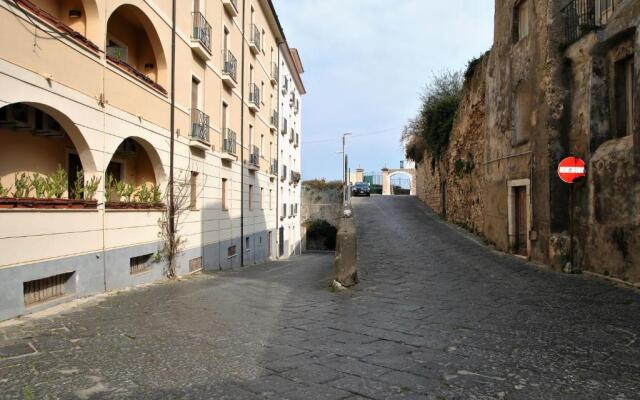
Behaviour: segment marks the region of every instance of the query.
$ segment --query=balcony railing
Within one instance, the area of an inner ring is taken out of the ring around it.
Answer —
[[[287,177],[287,166],[283,164],[282,169],[281,181],[286,181]]]
[[[262,40],[260,31],[258,27],[254,24],[251,24],[250,30],[251,34],[249,43],[256,48],[256,50],[260,51],[262,49],[261,44],[261,40]]]
[[[568,45],[576,41],[586,34],[594,30],[604,27],[615,11],[616,7],[625,0],[574,0],[562,9],[562,15],[564,19],[564,44]]]
[[[211,49],[212,28],[202,13],[198,12],[192,12],[193,19],[193,23],[192,40],[198,40],[210,53]]]
[[[237,60],[233,54],[229,50],[225,50],[223,55],[224,57],[223,74],[228,76],[235,82],[237,82]]]
[[[236,155],[237,142],[236,141],[236,133],[232,130],[228,128],[225,131],[225,133],[223,141],[223,151],[227,153],[232,155]]]
[[[197,109],[193,108],[191,114],[192,129],[191,130],[191,138],[197,140],[209,143],[209,116],[203,112]]]
[[[271,170],[270,168],[271,175],[277,175],[278,173],[278,164],[277,160],[272,160],[271,165]]]
[[[289,138],[289,142],[292,143],[295,141],[295,135],[296,135],[294,130],[295,129],[291,128]]]
[[[286,135],[288,130],[288,121],[285,117],[283,120],[283,126],[281,131],[282,135]]]
[[[294,146],[297,147],[299,146],[299,135],[297,132],[295,136]]]
[[[270,121],[272,126],[277,130],[279,125],[279,113],[275,110],[273,110]]]
[[[301,174],[299,172],[291,171],[291,178],[290,182],[295,185],[296,185],[300,182],[301,178]]]
[[[271,65],[271,72],[270,77],[273,83],[278,82],[279,70],[277,62],[272,62]]]
[[[259,149],[258,147],[254,145],[252,151],[252,153],[250,155],[250,164],[255,166],[258,167],[260,166],[260,154]]]
[[[250,84],[249,97],[249,103],[255,105],[258,109],[260,106],[260,91],[259,87],[255,84]]]

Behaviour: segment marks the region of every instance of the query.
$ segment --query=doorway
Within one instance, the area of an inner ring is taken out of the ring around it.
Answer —
[[[285,243],[284,236],[284,227],[280,227],[279,230],[279,257],[283,257],[284,255],[284,247]]]
[[[519,186],[514,188],[514,198],[515,220],[515,241],[514,250],[517,255],[527,256],[527,217],[526,186]]]

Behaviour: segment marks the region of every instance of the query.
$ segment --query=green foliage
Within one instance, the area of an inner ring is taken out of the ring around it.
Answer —
[[[475,167],[472,161],[470,162],[460,159],[455,160],[454,169],[455,175],[457,178],[461,178],[464,174],[468,174],[472,172]]]
[[[98,189],[101,179],[100,177],[95,177],[94,175],[86,184],[84,190],[84,196],[86,200],[95,200],[95,195]]]
[[[14,180],[14,188],[15,186],[14,195],[15,198],[23,198],[27,197],[30,193],[31,189],[31,184],[30,179],[26,173],[21,173],[20,175],[16,172]]]
[[[335,250],[336,244],[337,228],[330,224],[325,220],[314,219],[316,220],[311,220],[304,223],[307,230],[307,236],[308,240],[313,241],[323,241],[325,248],[331,250]]]
[[[74,183],[74,199],[83,199],[84,197],[85,190],[84,179],[84,171],[80,169],[77,173],[76,179]]]
[[[11,189],[11,187],[5,189],[0,181],[0,197],[8,197]]]
[[[474,75],[477,68],[485,57],[486,57],[490,54],[489,50],[482,55],[478,57],[475,57],[468,61],[466,70],[465,71],[464,76],[465,80],[470,80]]]
[[[406,157],[419,163],[423,161],[425,149],[432,155],[432,165],[439,159],[448,146],[451,133],[461,99],[463,82],[462,73],[445,71],[435,76],[425,88],[421,96],[422,105],[417,117],[410,120],[403,130],[402,140],[405,145]]]
[[[149,189],[146,184],[143,184],[135,195],[135,198],[137,202],[144,203],[150,203],[152,198],[152,193]]]
[[[38,173],[34,173],[33,177],[31,179],[31,184],[36,193],[36,198],[40,199],[45,198],[48,188],[49,183],[48,182],[48,177],[42,176]]]
[[[47,193],[48,198],[55,198],[60,199],[67,190],[68,188],[68,177],[66,171],[59,166],[58,165],[58,169],[47,179],[48,184]]]
[[[162,194],[159,186],[155,184],[151,186],[151,198],[152,204],[157,205],[161,204],[162,196]]]
[[[118,194],[120,198],[124,198],[126,202],[130,203],[132,200],[133,193],[135,192],[135,187],[134,185],[122,182],[118,182]]]

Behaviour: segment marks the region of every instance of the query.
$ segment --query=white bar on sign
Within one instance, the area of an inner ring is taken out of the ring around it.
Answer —
[[[585,172],[585,168],[583,167],[560,167],[559,170],[560,173],[573,173],[582,174]]]

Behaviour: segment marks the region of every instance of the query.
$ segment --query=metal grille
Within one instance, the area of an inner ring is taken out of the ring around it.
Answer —
[[[139,256],[130,258],[130,274],[132,275],[140,273],[148,270],[149,266],[149,261],[151,260],[152,254],[148,254]]]
[[[197,40],[208,50],[210,51],[211,47],[212,28],[202,13],[198,12],[193,12],[193,26],[192,39]]]
[[[259,108],[260,102],[260,90],[256,84],[250,84],[249,98],[249,102],[253,104],[257,107]]]
[[[261,34],[259,29],[255,24],[251,24],[251,36],[250,43],[254,44],[257,49],[261,50]]]
[[[234,155],[236,154],[236,133],[230,129],[228,128],[227,127],[224,140],[223,147],[223,151],[229,154]]]
[[[250,155],[250,162],[252,165],[259,166],[260,164],[260,156],[259,149],[257,146],[253,146],[253,150],[251,154]]]
[[[237,60],[233,54],[229,50],[225,50],[223,55],[224,59],[223,74],[230,76],[233,81],[237,83]]]
[[[202,257],[198,257],[198,258],[191,259],[189,262],[189,272],[193,272],[198,271],[202,269]]]
[[[74,273],[66,273],[23,283],[23,292],[25,305],[28,306],[40,303],[66,295],[65,294],[65,285],[73,274]]]
[[[192,126],[191,137],[194,139],[209,143],[209,116],[203,112],[197,109],[193,108],[192,111]]]
[[[615,11],[616,7],[625,0],[572,0],[562,11],[565,24],[564,33],[566,45],[573,43],[589,32],[602,27],[606,24]]]

